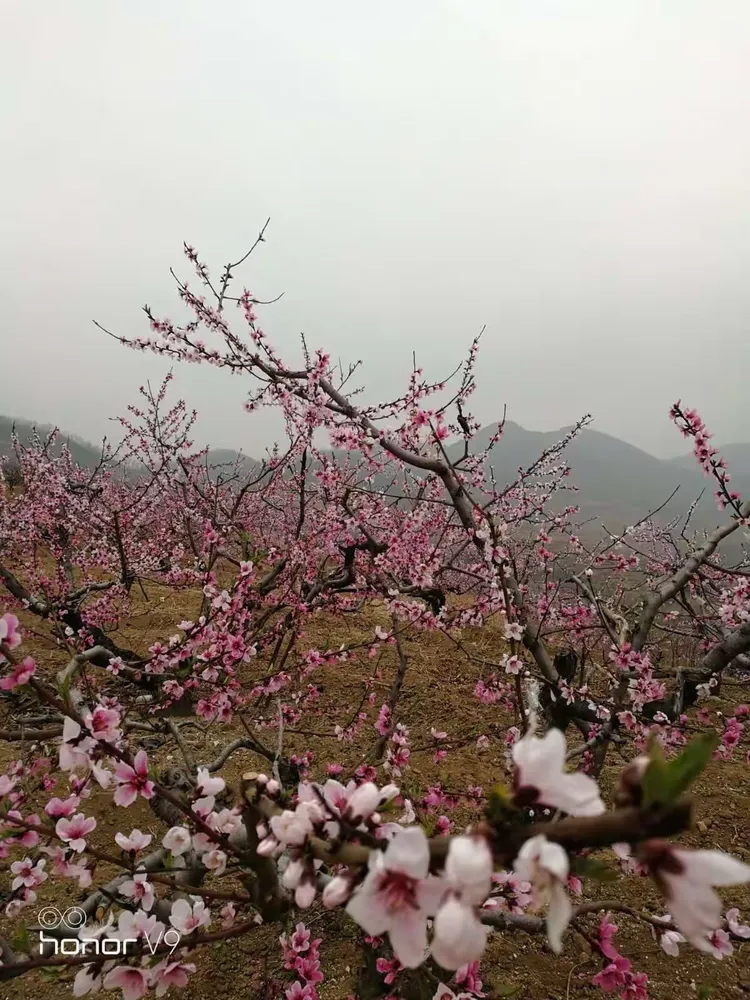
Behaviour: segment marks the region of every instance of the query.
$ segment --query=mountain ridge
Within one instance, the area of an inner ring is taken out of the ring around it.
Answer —
[[[574,492],[564,491],[557,500],[560,505],[573,502],[581,507],[581,519],[594,518],[614,531],[633,523],[665,503],[674,491],[678,491],[667,506],[656,515],[656,520],[663,523],[688,509],[697,500],[692,525],[699,530],[709,530],[721,520],[713,496],[714,488],[690,454],[661,459],[612,435],[587,427],[565,448],[565,458],[572,469],[569,485],[577,487]],[[498,482],[508,483],[569,432],[570,426],[553,431],[530,431],[511,421],[506,421],[501,437],[490,453],[487,463]],[[733,486],[744,496],[750,496],[750,443],[733,442],[719,449],[728,462]],[[65,441],[76,461],[87,467],[95,466],[100,456],[100,448],[76,436],[61,433],[55,450]],[[0,416],[0,456],[11,454],[11,431],[14,423],[20,439],[27,443],[33,431],[33,422]],[[230,448],[209,448],[209,462],[227,467],[239,460],[248,472],[257,466],[259,460]],[[482,451],[496,430],[497,424],[481,428],[472,440],[472,451]],[[457,441],[447,445],[447,454],[455,461],[463,451],[463,442]],[[37,430],[42,437],[53,429],[47,425],[38,425]]]

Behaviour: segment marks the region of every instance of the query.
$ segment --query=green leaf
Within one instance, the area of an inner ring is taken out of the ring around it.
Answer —
[[[679,756],[668,764],[672,788],[676,797],[685,792],[703,771],[712,758],[712,754],[719,742],[719,736],[714,732],[699,735],[687,746]]]
[[[12,942],[12,949],[27,955],[31,955],[31,942],[26,924],[22,922],[19,929]]]
[[[669,781],[666,762],[662,759],[652,759],[643,777],[642,786],[643,804],[647,806],[667,803],[669,799]]]
[[[661,748],[655,741],[650,745],[651,761],[645,773],[642,784],[643,798],[644,805],[667,805],[673,803],[689,788],[705,768],[711,759],[713,752],[719,741],[717,733],[707,733],[700,735],[691,741],[678,757],[668,762],[664,760]]]
[[[66,971],[65,967],[59,967],[47,968],[43,967],[38,970],[38,973],[42,979],[48,982],[57,982]]]
[[[521,989],[521,985],[517,984],[507,984],[494,991],[494,995],[501,998],[510,997],[516,995]]]
[[[714,993],[714,987],[706,985],[702,985],[699,989],[698,996],[697,1000],[710,1000]]]
[[[573,873],[582,877],[590,878],[602,882],[613,882],[619,878],[619,874],[599,859],[591,857],[579,857],[574,860],[572,867]]]
[[[490,792],[486,812],[488,818],[492,821],[498,821],[507,816],[508,812],[513,809],[512,801],[512,797],[508,789],[502,785],[498,785]]]

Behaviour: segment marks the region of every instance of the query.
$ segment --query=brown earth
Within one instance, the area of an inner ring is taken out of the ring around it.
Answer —
[[[413,752],[402,786],[416,799],[439,780],[448,791],[478,784],[488,791],[508,774],[501,734],[514,721],[479,703],[471,694],[479,672],[448,640],[436,635],[419,635],[405,641],[409,665],[396,717],[410,728]],[[584,1000],[606,996],[589,982],[602,965],[580,933],[570,930],[562,957],[553,957],[541,939],[520,933],[492,934],[481,970],[489,996],[502,996],[502,987],[515,986],[517,1000]],[[700,987],[711,986],[714,1000],[750,996],[750,942],[735,947],[735,954],[719,962],[683,945],[679,959],[666,957],[647,925],[619,913],[614,918],[620,929],[614,942],[632,962],[634,970],[648,972],[651,1000],[687,1000],[698,997]],[[305,733],[286,731],[285,753],[314,750],[313,777],[323,775],[326,762],[339,761],[348,771],[372,758],[372,717],[353,744],[341,744],[333,735],[333,724],[352,717],[362,699],[362,679],[370,674],[374,663],[360,658],[335,668],[323,668],[311,678],[324,687],[316,715],[304,718]],[[202,949],[196,960],[198,970],[185,990],[176,992],[186,1000],[234,1000],[273,996],[266,984],[277,977],[283,982],[277,924],[241,938]],[[713,762],[695,786],[695,828],[680,839],[691,846],[723,848],[750,863],[750,768],[745,762],[749,742],[746,735],[732,762]],[[303,915],[306,923],[323,940],[321,997],[336,1000],[356,992],[356,978],[364,959],[358,929],[339,913],[330,914],[317,905]],[[140,650],[174,632],[174,624],[195,610],[191,595],[151,595],[152,603],[141,608],[118,634],[123,644]],[[313,617],[306,636],[308,645],[326,648],[371,637],[375,622],[388,623],[383,609],[370,608],[365,616]],[[650,880],[622,875],[613,885],[584,881],[584,899],[615,898],[631,906],[661,913],[665,911]],[[0,1000],[56,1000],[69,995],[70,974],[52,981],[37,973],[0,985]],[[198,761],[208,761],[226,741],[243,732],[239,727],[211,725],[205,732],[189,727],[184,735]],[[109,798],[101,795],[88,802],[86,811],[99,822],[91,841],[102,849],[113,850],[116,826]],[[34,653],[42,673],[61,668],[67,657],[38,632],[22,648]],[[494,629],[466,630],[461,640],[474,652],[497,659],[501,641]],[[49,880],[39,889],[39,905],[76,902],[83,896],[73,884],[51,885]],[[229,784],[247,769],[266,769],[267,763],[249,751],[239,751],[221,772]],[[128,810],[126,833],[134,826],[158,836],[164,826],[155,820],[142,799]],[[441,764],[433,764],[429,732],[431,725],[446,731],[458,746]],[[378,705],[389,688],[397,664],[393,647],[384,654]],[[623,757],[612,751],[601,782],[606,798],[622,765]],[[725,890],[726,904],[739,906],[745,920],[750,919],[750,890]],[[161,766],[179,763],[179,752],[174,746],[152,752],[151,759]],[[0,743],[0,767],[19,756],[22,745]],[[490,736],[490,748],[479,753],[474,741],[481,732]],[[582,919],[581,928],[594,935],[599,917],[591,916]],[[734,703],[712,700],[711,710],[731,711]],[[95,884],[108,881],[107,865],[97,867]],[[16,928],[2,915],[0,929],[11,936]],[[7,887],[8,871],[0,875],[0,887]],[[272,747],[276,735],[269,732],[263,738]],[[23,624],[38,629],[38,622],[27,618]],[[473,814],[468,810],[458,821],[469,821]],[[39,746],[29,755],[42,756]]]

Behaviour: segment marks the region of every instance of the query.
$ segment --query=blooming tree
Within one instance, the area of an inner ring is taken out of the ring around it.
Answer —
[[[188,246],[198,285],[177,284],[189,318],[179,326],[148,313],[152,336],[121,342],[181,362],[208,363],[256,381],[245,408],[275,407],[285,418],[288,441],[260,462],[217,467],[190,440],[196,415],[168,401],[169,378],[123,418],[120,448],[104,447],[96,469],[82,469],[50,438],[16,446],[17,479],[0,487],[0,576],[9,602],[0,620],[0,683],[8,710],[0,736],[18,750],[0,778],[0,854],[10,862],[6,915],[24,930],[1,938],[0,978],[12,979],[39,968],[57,971],[77,996],[117,988],[126,1000],[187,985],[203,947],[278,923],[287,998],[315,998],[323,978],[319,949],[300,911],[341,909],[361,929],[384,992],[433,997],[483,996],[479,965],[490,933],[544,934],[553,952],[563,951],[569,927],[588,936],[602,960],[593,983],[630,1000],[647,997],[647,977],[615,948],[612,915],[649,924],[670,956],[685,943],[720,958],[750,935],[737,907],[725,912],[713,887],[748,883],[750,866],[716,850],[690,850],[671,839],[691,825],[690,785],[712,757],[728,760],[745,740],[744,704],[717,724],[708,700],[750,656],[750,571],[722,557],[722,542],[746,529],[750,503],[732,491],[730,477],[697,413],[676,404],[671,414],[715,484],[721,524],[704,538],[691,537],[688,518],[661,526],[652,517],[594,544],[581,539],[564,450],[588,418],[507,485],[495,482],[490,453],[502,444],[502,422],[483,448],[473,447],[479,426],[467,409],[474,389],[478,340],[452,381],[432,383],[415,367],[401,396],[372,406],[323,352],[306,348],[299,366],[289,367],[271,346],[255,315],[258,303],[248,291],[231,296],[237,261],[215,279]],[[399,711],[410,670],[406,639],[436,633],[473,669],[476,729],[467,736],[431,727],[429,748],[416,747]],[[320,720],[321,668],[361,675],[361,700],[344,706],[328,732],[333,745],[368,746],[370,762],[352,768],[288,750],[284,737]],[[415,787],[410,760],[426,748],[439,766],[462,742],[502,748],[508,764],[492,790]],[[574,903],[570,896],[603,869],[594,852],[613,847],[622,871],[648,874],[663,897],[664,914],[635,911],[614,898]],[[138,608],[166,590],[197,600],[196,613],[141,650],[127,649],[115,635]],[[58,881],[71,883],[85,919],[101,919],[97,926],[57,926],[42,940],[45,890]],[[356,642],[311,643],[311,623],[344,615],[365,623]],[[627,758],[608,809],[598,781],[612,745]],[[196,759],[185,732],[196,723],[217,735],[213,759]],[[119,821],[112,844],[100,838],[94,806],[104,795]],[[32,621],[54,645],[56,663],[43,666],[30,648]],[[141,801],[161,826],[158,836],[135,828],[126,811]],[[497,652],[479,655],[464,639],[468,629],[487,631]],[[251,754],[255,766],[236,781],[228,775],[237,753]],[[88,944],[76,954],[59,952],[54,942],[73,937]],[[168,746],[181,756],[180,766],[164,768],[155,758]],[[392,683],[383,699],[383,663],[397,661]],[[594,937],[581,921],[598,912],[601,921]],[[228,323],[230,305],[241,315],[240,333]],[[366,613],[375,605],[382,614],[374,628]]]

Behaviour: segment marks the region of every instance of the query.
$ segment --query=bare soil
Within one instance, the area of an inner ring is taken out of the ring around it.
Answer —
[[[417,801],[429,786],[439,782],[450,791],[480,784],[486,792],[507,777],[506,752],[501,735],[514,720],[480,703],[471,695],[478,672],[447,639],[434,635],[420,635],[405,641],[409,664],[396,718],[409,727],[414,750],[402,784]],[[481,970],[488,995],[502,995],[502,987],[517,986],[517,1000],[586,1000],[605,996],[589,982],[602,965],[581,934],[569,931],[562,957],[552,956],[540,937],[503,933],[492,934]],[[651,1000],[690,1000],[703,985],[712,987],[714,1000],[750,997],[750,942],[735,947],[735,954],[719,962],[683,945],[679,959],[668,958],[646,925],[619,914],[614,918],[620,929],[615,941],[637,971],[648,972]],[[364,678],[372,672],[373,661],[359,658],[334,669],[324,668],[311,678],[324,688],[315,716],[304,718],[304,732],[285,732],[285,753],[314,751],[313,777],[323,776],[326,763],[337,760],[348,771],[371,759],[375,736],[371,717],[353,744],[340,743],[332,734],[334,724],[352,716],[362,700]],[[280,966],[279,925],[203,950],[195,957],[198,970],[180,995],[186,1000],[271,997],[268,981],[287,977]],[[695,786],[697,826],[680,840],[693,847],[718,847],[750,862],[750,768],[745,761],[749,741],[746,735],[732,762],[713,762]],[[321,997],[334,1000],[354,995],[363,954],[358,929],[338,913],[331,914],[316,906],[304,914],[305,923],[323,940]],[[193,595],[152,595],[150,604],[142,606],[117,635],[124,645],[141,650],[174,631],[174,623],[195,612]],[[375,623],[388,624],[384,610],[374,607],[361,616],[314,616],[305,637],[307,643],[324,649],[371,636]],[[613,884],[584,881],[584,899],[617,898],[633,907],[665,912],[651,881],[635,876],[622,876]],[[69,995],[70,975],[54,982],[37,973],[0,985],[0,1000],[54,1000]],[[239,727],[210,726],[206,732],[189,727],[185,737],[198,761],[208,761],[226,741],[243,732]],[[87,803],[87,813],[98,818],[92,842],[106,850],[114,849],[115,818],[108,796],[98,796]],[[67,657],[38,632],[26,642],[42,673],[61,668]],[[503,639],[491,629],[466,631],[461,640],[474,651],[498,659]],[[73,884],[51,885],[49,881],[39,889],[39,904],[73,904],[84,896]],[[157,836],[163,828],[141,799],[128,810],[126,833],[134,826]],[[268,763],[247,750],[236,753],[222,772],[228,783],[249,769],[266,769]],[[465,744],[434,765],[430,727],[446,730],[451,741]],[[384,700],[396,669],[396,650],[390,648],[383,657],[377,704]],[[611,751],[602,781],[606,798],[623,763],[623,756]],[[750,919],[750,890],[725,890],[727,905],[738,905],[745,919]],[[180,763],[177,749],[154,750],[151,757],[161,767]],[[0,743],[0,767],[21,755],[21,745]],[[474,744],[480,732],[490,736],[489,749],[479,752]],[[711,711],[731,711],[734,702],[711,700]],[[96,869],[95,882],[102,885],[111,875],[104,864]],[[590,915],[581,924],[593,937],[599,917]],[[34,756],[55,755],[52,747],[35,749]],[[6,917],[0,916],[4,934],[15,932]],[[9,707],[0,705],[0,721],[6,723]],[[275,745],[275,732],[264,735],[269,746]],[[9,872],[2,872],[0,887],[6,887]],[[36,629],[39,623],[26,617],[24,624]],[[460,823],[476,816],[468,808]]]

